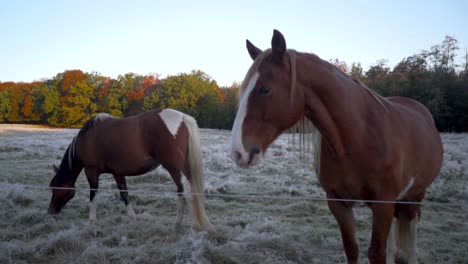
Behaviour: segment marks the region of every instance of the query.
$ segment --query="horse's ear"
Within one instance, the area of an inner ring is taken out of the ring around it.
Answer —
[[[246,46],[250,56],[252,59],[253,60],[254,60],[258,57],[257,56],[263,51],[261,50],[255,46],[248,40],[246,40]]]
[[[53,165],[53,169],[55,173],[57,173],[59,169],[54,163]]]
[[[274,59],[280,62],[282,62],[284,56],[286,52],[286,43],[284,37],[281,32],[277,31],[279,30],[274,29],[273,35],[271,43],[272,49],[272,55]]]

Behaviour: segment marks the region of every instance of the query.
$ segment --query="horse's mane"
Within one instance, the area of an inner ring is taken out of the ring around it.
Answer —
[[[364,88],[367,93],[378,103],[379,103],[382,108],[389,112],[388,108],[385,106],[384,102],[388,102],[388,100],[371,89],[359,79],[355,78],[344,72],[335,65],[329,62],[322,59],[318,56],[314,54],[306,53],[306,54],[311,56],[311,58],[332,70],[339,73],[340,75],[344,76],[360,86],[360,87]]]
[[[79,135],[85,134],[88,130],[96,124],[105,119],[112,118],[113,118],[113,116],[109,114],[105,113],[99,113],[88,120],[83,126],[80,130],[78,134]]]
[[[75,157],[76,146],[77,142],[77,138],[83,135],[91,128],[97,123],[105,119],[112,118],[113,118],[113,116],[109,114],[105,113],[99,113],[88,120],[83,126],[78,133],[78,135],[73,138],[72,141],[66,151],[63,158],[61,166],[62,167],[66,157],[68,160],[68,165],[70,169],[72,169],[73,161]]]

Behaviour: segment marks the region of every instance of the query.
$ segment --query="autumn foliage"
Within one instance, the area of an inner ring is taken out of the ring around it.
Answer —
[[[21,123],[37,123],[65,127],[79,127],[92,116],[100,112],[106,112],[119,117],[134,115],[153,108],[174,108],[185,112],[198,118],[200,125],[223,128],[229,128],[230,124],[222,123],[220,112],[224,111],[221,105],[224,101],[224,94],[216,82],[206,74],[200,71],[194,71],[188,74],[184,73],[162,79],[156,73],[143,76],[131,73],[120,75],[115,79],[103,76],[97,73],[86,73],[79,70],[68,70],[58,74],[52,79],[41,82],[28,83],[0,82],[0,122]],[[230,115],[234,115],[234,109],[231,109]],[[218,116],[216,121],[211,117]]]
[[[201,127],[231,129],[234,120],[237,106],[236,94],[239,86],[236,82],[230,87],[220,88],[214,79],[202,71],[196,70],[189,73],[182,73],[161,78],[158,74],[141,75],[129,73],[113,78],[103,76],[96,72],[86,73],[80,70],[67,70],[50,79],[39,82],[28,83],[20,82],[0,82],[0,122],[19,123],[37,123],[65,127],[79,127],[92,116],[100,112],[106,112],[118,117],[133,115],[155,108],[173,108],[194,116]],[[461,131],[468,132],[468,53],[464,64],[458,64],[456,60],[457,40],[447,36],[442,43],[403,59],[392,69],[385,60],[379,60],[365,71],[359,63],[348,64],[338,59],[328,61],[347,74],[366,83],[370,88],[384,96],[398,95],[415,99],[424,104],[431,112],[440,131]]]

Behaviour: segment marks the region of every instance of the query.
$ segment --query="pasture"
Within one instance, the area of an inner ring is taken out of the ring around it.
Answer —
[[[301,165],[286,136],[281,137],[269,148],[266,159],[258,166],[248,170],[239,169],[228,156],[230,131],[201,129],[201,137],[206,185],[206,208],[208,216],[216,229],[214,233],[196,232],[190,228],[191,220],[187,211],[182,228],[175,228],[177,199],[173,192],[177,190],[168,173],[161,168],[141,176],[127,178],[130,200],[137,215],[136,222],[128,218],[124,204],[119,199],[115,183],[111,175],[101,175],[96,223],[89,223],[89,191],[77,191],[75,196],[57,217],[46,214],[51,192],[46,189],[53,175],[52,163],[58,164],[66,148],[78,129],[51,129],[33,126],[0,124],[0,228],[0,263],[344,263],[345,259],[338,227],[325,202],[305,198],[325,196],[315,175]],[[465,204],[461,205],[423,205],[418,237],[419,263],[468,263],[468,134],[443,134],[444,160],[440,175],[428,190],[425,202]],[[360,263],[367,263],[367,249],[370,238],[370,211],[364,204],[357,204],[355,210],[360,250]],[[77,188],[90,188],[83,174],[77,180]]]

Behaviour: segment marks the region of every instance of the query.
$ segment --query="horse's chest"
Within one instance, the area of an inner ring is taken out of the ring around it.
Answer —
[[[319,175],[319,180],[322,187],[328,195],[333,194],[333,196],[338,196],[341,198],[358,198],[362,196],[362,192],[364,184],[364,181],[359,177],[359,173],[350,168],[347,168],[341,164],[322,164],[321,167],[321,171]]]

